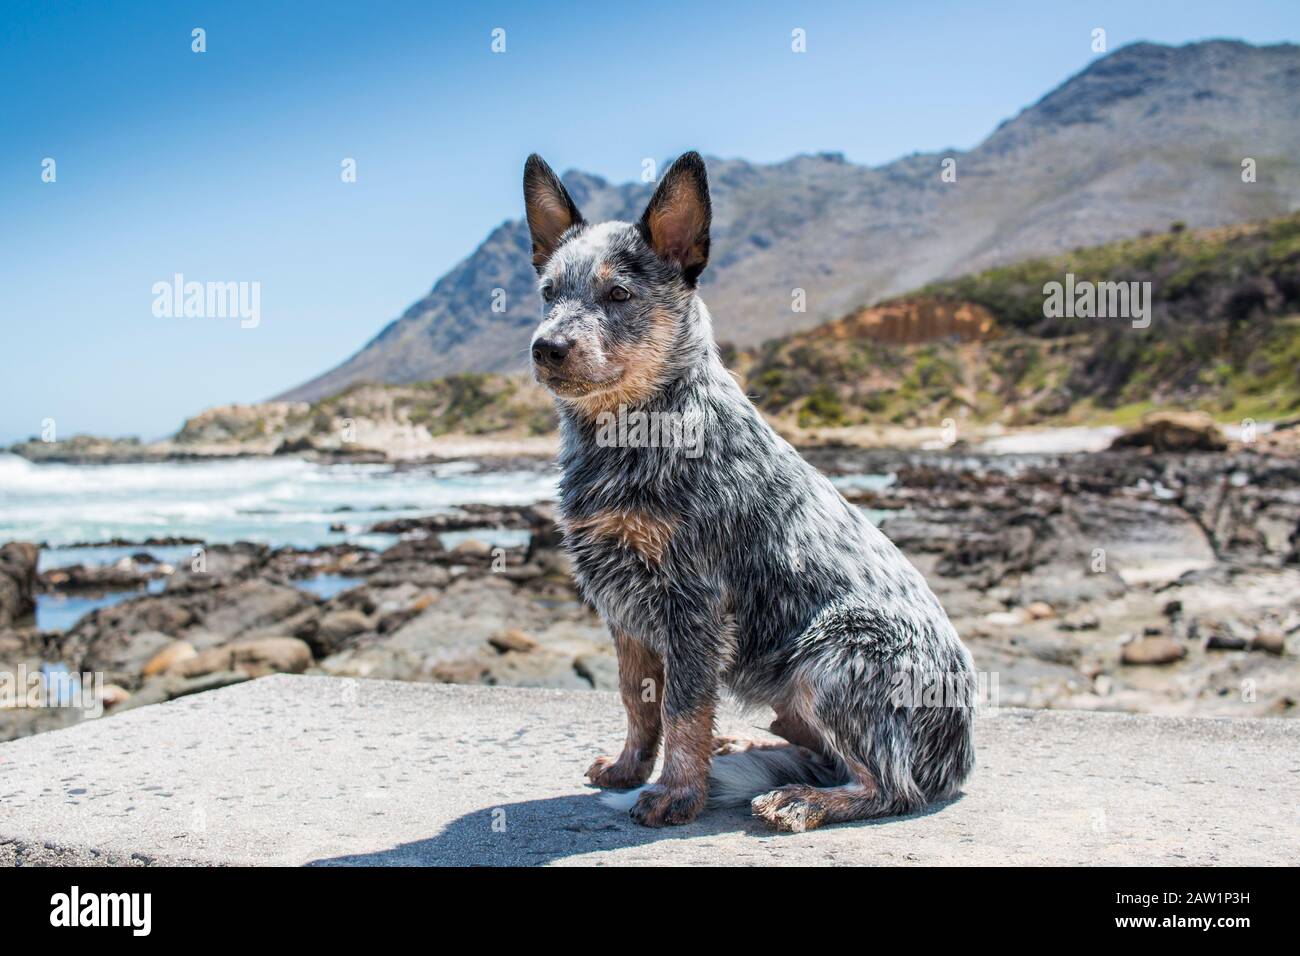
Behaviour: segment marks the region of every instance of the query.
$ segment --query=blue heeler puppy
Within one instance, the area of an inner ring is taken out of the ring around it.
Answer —
[[[975,692],[972,660],[924,579],[881,532],[765,422],[721,362],[697,283],[708,259],[711,210],[704,162],[692,151],[669,168],[639,222],[586,223],[558,178],[539,156],[530,157],[523,172],[527,217],[545,315],[530,345],[536,378],[555,396],[561,420],[561,520],[579,586],[610,627],[616,645],[629,733],[618,757],[598,759],[586,774],[595,786],[633,792],[610,799],[648,826],[687,823],[706,806],[751,803],[753,813],[779,828],[800,831],[828,823],[907,813],[955,794],[973,767],[972,723]],[[611,446],[597,419],[621,410],[680,417],[701,447],[651,447],[637,441]],[[790,743],[777,746],[714,738],[714,712],[721,684],[745,705],[770,705],[777,714],[771,730]],[[665,758],[659,781],[646,787],[663,739]]]

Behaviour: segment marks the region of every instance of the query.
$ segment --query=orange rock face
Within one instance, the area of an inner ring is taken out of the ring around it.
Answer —
[[[826,324],[808,333],[809,338],[829,338],[837,340],[866,339],[892,345],[910,345],[951,338],[961,341],[984,341],[996,336],[998,329],[993,315],[983,307],[972,303],[943,301],[926,298],[913,298],[863,309],[844,318]]]

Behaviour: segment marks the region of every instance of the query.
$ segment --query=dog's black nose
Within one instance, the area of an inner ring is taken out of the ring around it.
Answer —
[[[562,340],[538,340],[532,344],[532,356],[535,363],[542,366],[557,367],[562,364],[570,349],[570,343]]]

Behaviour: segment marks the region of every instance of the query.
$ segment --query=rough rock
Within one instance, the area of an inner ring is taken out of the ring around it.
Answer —
[[[234,671],[257,677],[273,673],[302,673],[312,664],[311,651],[307,644],[299,639],[286,637],[266,637],[238,640],[206,650],[187,660],[181,660],[174,668],[172,672],[188,678],[224,671]]]
[[[100,691],[100,699],[104,709],[110,709],[119,706],[131,698],[131,693],[117,684],[105,684]]]
[[[204,615],[203,624],[207,630],[236,637],[252,630],[270,627],[302,611],[313,604],[312,599],[293,587],[255,579],[241,582],[231,587],[222,589],[214,607]]]
[[[141,670],[141,675],[145,678],[157,676],[169,671],[184,661],[197,657],[197,652],[193,645],[186,641],[180,640],[174,640],[164,646],[149,658]]]
[[[1072,631],[1081,631],[1096,630],[1100,625],[1100,620],[1094,612],[1084,609],[1080,609],[1069,613],[1058,625],[1061,630]]]
[[[57,591],[62,593],[97,592],[127,590],[143,590],[149,581],[172,573],[171,567],[152,562],[139,562],[128,556],[112,564],[96,566],[77,565],[49,570],[40,575],[40,585],[44,591]]]
[[[198,621],[188,606],[165,597],[146,596],[129,600],[114,606],[98,609],[83,617],[59,642],[57,654],[75,670],[118,671],[127,687],[134,687],[141,669],[152,655]]]
[[[1124,644],[1121,651],[1121,659],[1125,664],[1140,665],[1153,665],[1174,663],[1187,655],[1187,648],[1166,636],[1143,636]]]
[[[82,670],[105,673],[109,680],[125,685],[129,688],[137,686],[146,666],[173,645],[179,643],[171,635],[158,631],[151,630],[134,633],[114,632],[104,639],[95,641],[88,650],[81,663]]]
[[[460,558],[469,558],[486,559],[492,556],[493,548],[488,544],[478,539],[472,538],[467,538],[458,543],[452,550],[453,554]]]
[[[194,546],[190,560],[181,562],[167,581],[167,591],[179,594],[213,589],[251,576],[265,567],[272,550],[265,545],[246,542],[233,544]]]
[[[517,628],[509,628],[488,638],[488,643],[499,652],[504,653],[512,651],[523,652],[534,650],[539,646],[536,640]]]
[[[329,612],[322,617],[309,643],[318,655],[325,656],[336,651],[343,646],[347,639],[372,629],[372,622],[361,610],[343,609]]]
[[[542,648],[527,652],[508,652],[504,654],[488,653],[479,682],[490,685],[587,690],[593,685],[576,671],[574,656]]]
[[[1285,635],[1276,630],[1264,630],[1257,634],[1250,644],[1250,649],[1264,652],[1279,656],[1283,655],[1286,649],[1285,640]]]
[[[615,655],[606,650],[580,654],[574,658],[574,668],[577,673],[588,681],[595,690],[617,690],[619,686],[618,662]]]
[[[1159,452],[1221,451],[1227,448],[1227,442],[1221,430],[1209,415],[1199,412],[1185,412],[1163,411],[1145,415],[1139,425],[1116,438],[1111,445],[1112,449],[1146,448]]]
[[[1034,620],[1041,620],[1051,618],[1055,615],[1053,607],[1048,603],[1044,601],[1033,601],[1028,604],[1025,609],[1030,618]]]
[[[14,541],[0,547],[0,628],[10,626],[35,612],[36,570],[40,551],[35,544]]]

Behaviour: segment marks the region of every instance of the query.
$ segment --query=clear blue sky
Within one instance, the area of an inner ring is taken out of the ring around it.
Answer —
[[[38,433],[42,419],[55,418],[60,437],[82,432],[158,437],[210,404],[260,400],[338,363],[416,299],[502,220],[520,215],[519,178],[524,157],[536,149],[560,169],[580,167],[620,182],[638,177],[642,157],[668,157],[690,147],[715,155],[774,162],[801,152],[842,151],[852,160],[876,165],[920,149],[966,148],[1091,61],[1090,30],[1104,26],[1111,50],[1138,39],[1175,43],[1220,36],[1267,43],[1300,38],[1300,3],[1209,0],[1074,2],[635,3],[135,2],[4,1],[0,19],[0,443]],[[243,330],[235,320],[156,318],[151,287],[179,272],[192,279],[261,283],[261,323]],[[808,54],[790,53],[790,31],[807,30]],[[357,183],[339,181],[343,157],[357,160]],[[207,30],[207,53],[191,52],[192,28]],[[491,53],[491,30],[506,29],[506,53]],[[45,156],[57,161],[57,182],[40,181]]]

